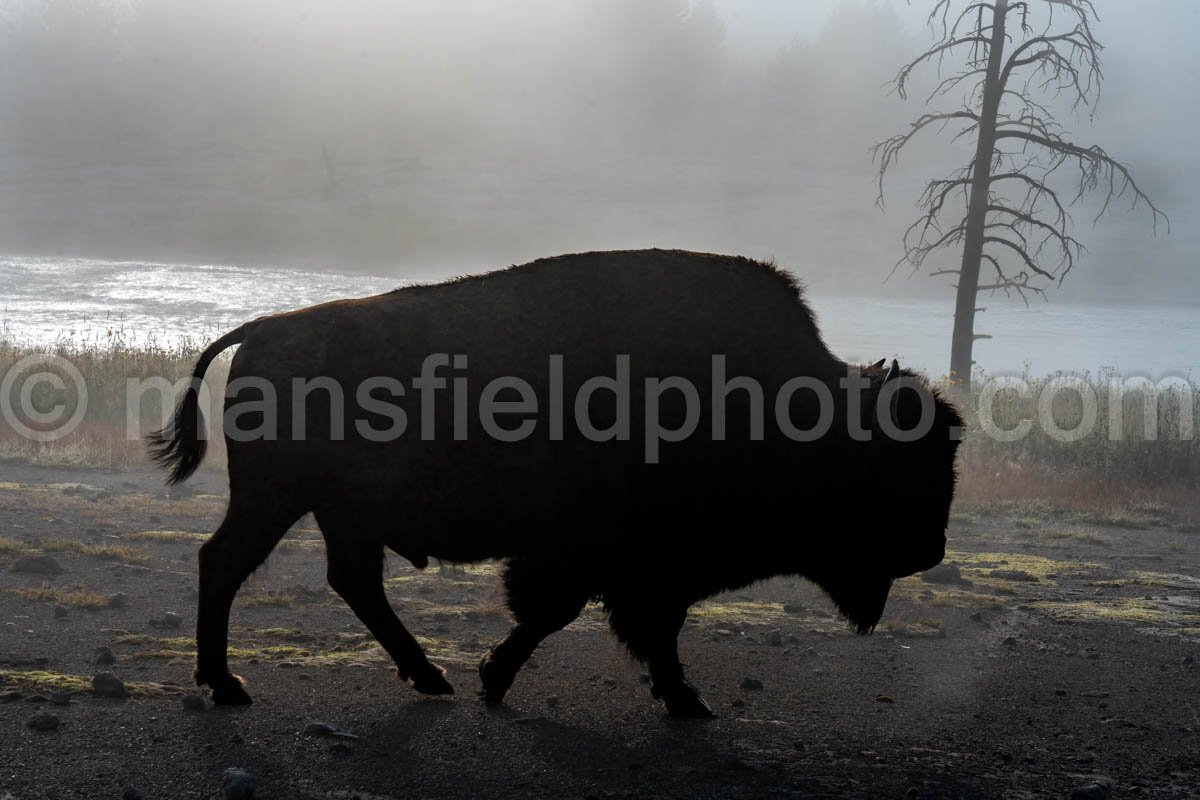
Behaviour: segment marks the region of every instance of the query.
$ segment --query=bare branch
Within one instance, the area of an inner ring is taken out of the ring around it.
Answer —
[[[940,122],[946,124],[957,119],[967,119],[978,125],[979,117],[973,111],[965,110],[956,112],[924,114],[916,122],[912,123],[907,133],[897,135],[875,145],[872,149],[872,162],[879,161],[877,205],[882,208],[884,191],[883,186],[885,175],[890,166],[897,160],[902,150],[914,136],[929,126]]]
[[[989,39],[980,35],[958,38],[954,38],[941,42],[919,56],[911,62],[903,66],[892,83],[897,94],[903,99],[908,99],[907,88],[914,70],[922,64],[935,58],[941,58],[947,51],[965,44],[972,44],[978,47],[987,47],[990,43]]]
[[[1080,187],[1076,199],[1103,183],[1107,184],[1107,194],[1101,210],[1096,217],[1097,222],[1107,212],[1113,200],[1122,197],[1132,189],[1133,195],[1131,209],[1135,209],[1140,203],[1144,203],[1152,210],[1152,225],[1156,235],[1160,218],[1166,223],[1168,234],[1170,230],[1170,220],[1137,185],[1127,167],[1111,157],[1099,146],[1083,147],[1067,141],[1056,135],[1039,135],[1025,131],[1006,130],[997,132],[997,140],[1007,138],[1016,139],[1045,148],[1062,157],[1057,163],[1069,158],[1075,158],[1081,174]]]
[[[1002,237],[992,236],[984,236],[982,240],[985,245],[990,243],[1002,245],[1016,253],[1031,271],[1045,278],[1050,279],[1054,278],[1053,274],[1040,267],[1030,256],[1023,247]]]

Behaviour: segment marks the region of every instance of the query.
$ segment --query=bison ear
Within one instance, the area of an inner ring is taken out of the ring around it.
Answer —
[[[880,360],[870,365],[869,369],[878,369],[883,367],[886,362],[886,358]]]
[[[900,377],[901,371],[897,360],[893,358],[892,362],[884,379],[884,384]]]

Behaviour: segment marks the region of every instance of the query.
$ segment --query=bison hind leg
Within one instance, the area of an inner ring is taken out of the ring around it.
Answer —
[[[233,602],[239,587],[263,562],[294,521],[303,513],[300,508],[282,503],[274,504],[260,503],[248,507],[242,495],[236,494],[231,498],[230,508],[218,530],[201,546],[199,554],[199,588],[196,635],[197,645],[197,662],[193,677],[198,685],[209,685],[213,691],[213,702],[219,705],[246,705],[252,702],[240,679],[229,672],[227,660],[229,618]]]
[[[453,694],[453,686],[446,680],[444,670],[430,662],[420,645],[395,614],[384,591],[383,576],[384,551],[381,543],[361,536],[354,528],[319,512],[316,516],[326,542],[328,565],[327,575],[330,586],[341,596],[394,660],[400,679],[407,681],[419,692],[432,695]]]
[[[552,557],[526,556],[510,559],[506,564],[503,576],[508,606],[516,622],[506,638],[490,649],[481,660],[479,668],[483,698],[490,703],[500,703],[514,681],[516,674],[544,639],[575,620],[589,600],[588,580],[566,562]]]
[[[611,628],[633,656],[647,663],[650,671],[652,696],[663,701],[670,715],[681,718],[706,718],[714,716],[712,709],[695,688],[686,680],[683,667],[679,660],[677,638],[686,618],[687,605],[661,599],[630,595],[606,593],[604,600]]]

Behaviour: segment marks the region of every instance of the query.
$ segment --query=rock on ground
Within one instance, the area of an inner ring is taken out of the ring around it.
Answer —
[[[100,672],[94,676],[92,684],[95,694],[102,697],[120,698],[124,698],[128,696],[128,692],[122,680],[110,672]]]
[[[60,721],[59,717],[53,713],[43,712],[34,715],[26,723],[29,728],[40,731],[51,731],[55,730],[59,727]]]
[[[10,571],[30,574],[51,575],[58,575],[66,572],[54,557],[43,555],[27,555],[17,559],[10,565]]]
[[[248,770],[236,767],[230,767],[225,770],[222,783],[222,790],[226,800],[251,800],[255,797],[256,779]]]

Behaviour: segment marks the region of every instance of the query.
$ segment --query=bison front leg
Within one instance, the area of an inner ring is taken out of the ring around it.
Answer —
[[[659,601],[632,597],[605,597],[611,628],[633,655],[647,663],[650,671],[652,696],[663,701],[671,716],[686,718],[705,718],[713,716],[712,709],[685,677],[683,667],[679,660],[677,638],[686,618],[686,609]]]
[[[330,586],[341,596],[394,660],[400,677],[421,693],[435,695],[453,693],[453,688],[445,678],[443,670],[430,662],[420,645],[395,614],[385,594],[382,573],[384,557],[383,545],[376,542],[348,537],[344,531],[329,530],[328,524],[318,517],[326,542],[328,565],[327,575]]]
[[[509,560],[505,567],[504,580],[508,606],[517,623],[505,639],[493,647],[482,659],[479,668],[483,698],[490,703],[500,703],[514,681],[516,674],[543,639],[575,620],[589,599],[588,581],[567,563],[552,558],[522,557]]]

